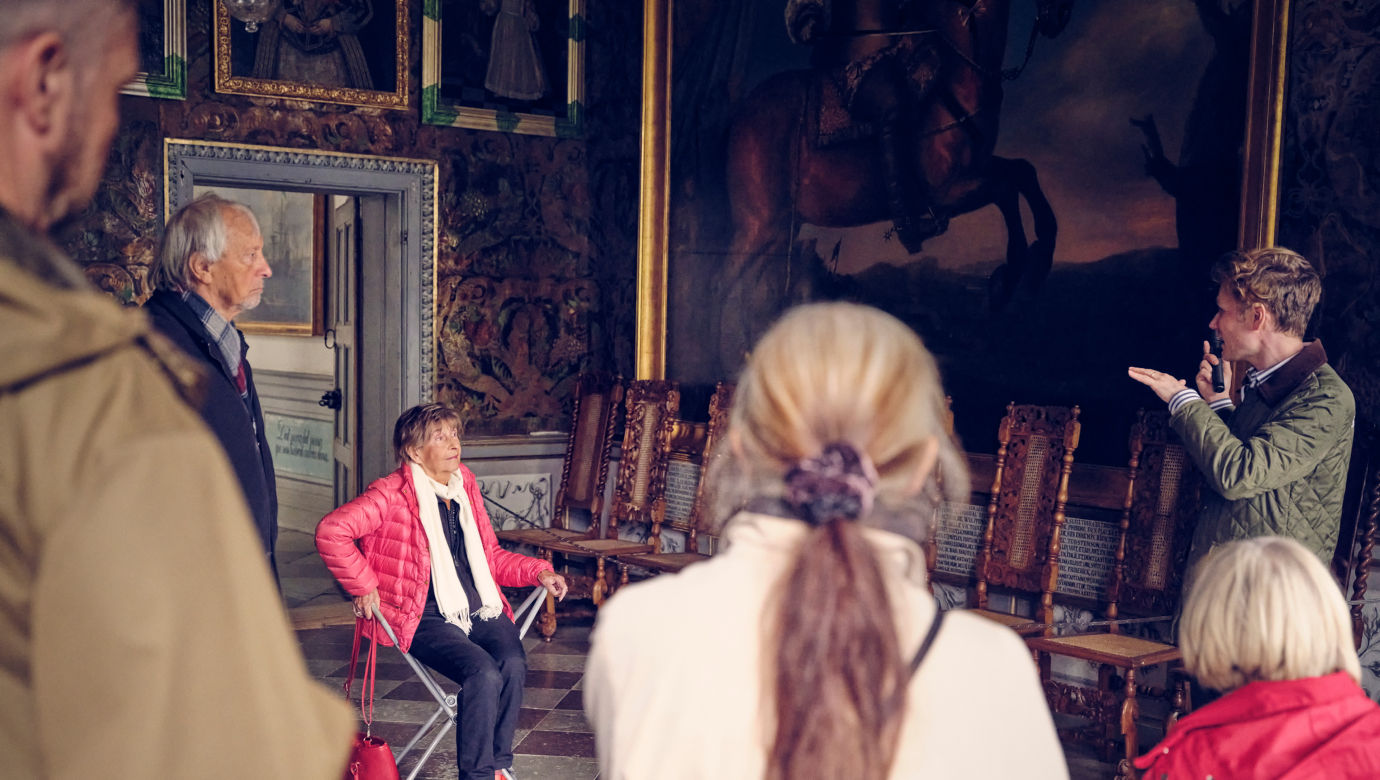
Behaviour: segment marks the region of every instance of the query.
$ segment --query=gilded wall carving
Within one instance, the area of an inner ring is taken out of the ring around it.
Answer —
[[[560,139],[421,125],[415,85],[406,111],[218,94],[211,86],[211,0],[190,0],[188,7],[188,97],[186,101],[122,97],[125,120],[113,146],[108,172],[92,205],[61,233],[64,244],[85,267],[92,281],[124,303],[142,303],[151,293],[149,274],[162,224],[162,138],[170,137],[436,160],[440,163],[437,276],[437,397],[461,407],[471,437],[565,428],[574,377],[582,370],[632,371],[640,59],[625,44],[640,37],[637,6],[625,9],[590,8],[587,42],[588,120],[585,139]],[[411,84],[420,84],[420,45],[411,46]],[[420,12],[415,8],[409,23],[414,42],[420,40]]]

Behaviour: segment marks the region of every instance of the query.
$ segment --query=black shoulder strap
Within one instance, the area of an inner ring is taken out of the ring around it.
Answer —
[[[937,608],[936,615],[911,662],[910,667],[910,677],[913,677],[928,653],[938,633],[946,612]]]

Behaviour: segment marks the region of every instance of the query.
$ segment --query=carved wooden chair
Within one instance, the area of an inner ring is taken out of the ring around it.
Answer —
[[[1154,621],[1169,624],[1177,610],[1198,499],[1198,481],[1194,466],[1169,427],[1167,412],[1140,413],[1131,429],[1129,475],[1118,543],[1105,604],[1106,631],[1061,637],[1045,636],[1026,639],[1037,658],[1051,710],[1093,720],[1097,739],[1109,754],[1122,746],[1118,777],[1134,777],[1130,762],[1138,752],[1137,722],[1143,670],[1160,665],[1177,665],[1181,660],[1180,650],[1172,644],[1126,634],[1118,621],[1132,625]],[[1096,689],[1056,682],[1051,676],[1051,660],[1055,654],[1099,664]]]
[[[1356,646],[1360,650],[1364,637],[1363,604],[1366,600],[1369,576],[1374,560],[1374,547],[1380,527],[1380,432],[1358,424],[1353,447],[1338,544],[1332,562],[1332,570],[1345,592],[1350,594],[1353,633]]]
[[[598,608],[613,585],[607,563],[612,556],[655,552],[665,511],[665,488],[668,452],[679,412],[680,394],[676,383],[659,380],[635,380],[628,383],[625,396],[626,420],[614,500],[610,508],[608,522],[602,537],[561,540],[549,539],[540,543],[541,554],[550,561],[558,554],[567,559],[585,559],[594,561],[595,571],[588,583],[588,596]],[[549,639],[556,631],[555,601],[549,596],[540,626],[543,637]],[[619,526],[642,525],[648,527],[647,540],[625,538]],[[583,596],[585,579],[572,578],[572,590]]]
[[[939,545],[938,537],[940,520],[939,513],[941,509],[937,505],[935,517],[931,523],[923,546],[926,558],[927,577],[926,582],[928,588],[933,594],[934,579],[938,563]],[[943,420],[946,434],[952,439],[956,439],[954,414],[952,408],[952,396],[945,396],[945,415]]]
[[[1049,632],[1054,622],[1053,593],[1057,582],[1060,536],[1065,518],[1069,477],[1080,434],[1079,408],[1011,404],[999,426],[997,451],[986,525],[976,564],[977,603],[974,612],[1009,627],[1025,637]],[[1032,617],[989,609],[989,592],[994,585],[1012,595],[1011,608],[1015,610],[1015,593],[1040,599]]]
[[[572,427],[567,443],[560,484],[557,492],[551,528],[523,528],[497,531],[500,541],[541,546],[546,542],[598,537],[604,501],[604,491],[613,449],[619,408],[623,400],[624,388],[620,379],[604,373],[584,373],[577,380],[572,413]],[[586,531],[571,529],[570,524],[571,510],[586,510],[590,516],[590,525]]]
[[[685,534],[684,551],[664,551],[660,533],[653,536],[656,549],[650,553],[621,554],[617,556],[620,572],[620,586],[627,583],[630,566],[658,573],[679,571],[689,565],[707,559],[713,554],[718,538],[707,529],[712,520],[707,514],[704,476],[708,470],[712,458],[725,456],[717,447],[724,438],[735,385],[719,381],[709,404],[709,418],[702,441],[696,441],[697,458],[678,458],[675,445],[668,466],[692,467],[695,481],[694,496],[689,512],[683,517],[667,515],[665,525]],[[701,550],[701,536],[708,537],[708,553]]]

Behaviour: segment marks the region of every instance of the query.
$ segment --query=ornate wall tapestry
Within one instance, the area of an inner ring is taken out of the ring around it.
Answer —
[[[162,138],[170,137],[436,160],[439,164],[435,397],[460,406],[472,438],[562,429],[575,376],[582,370],[632,371],[636,254],[637,172],[640,60],[626,45],[640,35],[640,15],[596,7],[587,23],[588,135],[582,139],[563,139],[423,125],[415,94],[420,72],[420,46],[409,45],[409,110],[390,110],[273,97],[219,94],[213,87],[212,0],[188,0],[188,96],[186,102],[123,98],[124,120],[102,185],[92,205],[63,233],[63,242],[100,287],[126,303],[140,303],[152,293],[148,273],[162,228]],[[413,12],[407,22],[410,43],[419,40],[421,17]]]
[[[1323,340],[1331,362],[1352,389],[1357,403],[1357,438],[1374,450],[1380,440],[1380,125],[1380,14],[1373,5],[1307,0],[1291,0],[1279,191],[1278,243],[1300,251],[1321,268],[1324,283],[1323,304],[1310,329]],[[1380,699],[1380,602],[1363,606],[1364,634],[1360,650],[1364,686],[1372,698]],[[1380,592],[1380,574],[1372,573],[1368,599]],[[1380,500],[1380,492],[1360,497],[1368,507]]]
[[[1313,328],[1324,341],[1330,360],[1355,393],[1360,420],[1373,430],[1380,426],[1380,123],[1380,15],[1373,6],[1312,0],[1292,0],[1281,171],[1278,242],[1301,252],[1323,270],[1325,299]]]

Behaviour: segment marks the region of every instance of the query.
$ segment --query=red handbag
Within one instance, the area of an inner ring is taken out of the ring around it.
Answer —
[[[371,735],[376,668],[377,640],[371,637],[369,650],[361,687],[361,715],[366,728],[355,737],[343,780],[399,780],[400,776],[391,749],[385,740]],[[360,650],[363,619],[356,619],[350,667],[344,687],[345,696],[348,701]]]

